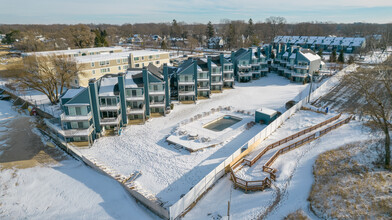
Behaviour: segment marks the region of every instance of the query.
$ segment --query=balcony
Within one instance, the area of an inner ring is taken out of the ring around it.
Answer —
[[[178,81],[178,85],[194,85],[195,83],[195,81]]]
[[[294,65],[294,68],[299,69],[305,69],[305,70],[309,69],[309,65]]]
[[[209,81],[209,77],[204,77],[202,78],[198,78],[197,80],[201,82],[204,81]]]
[[[126,100],[129,101],[143,101],[144,100],[144,96],[129,96],[131,97],[126,97]]]
[[[100,106],[100,110],[103,111],[116,111],[120,109],[120,103],[115,104],[117,105],[105,106]]]
[[[90,111],[87,115],[67,115],[64,113],[60,115],[61,121],[65,122],[78,121],[87,121],[91,119],[92,117],[92,115]]]
[[[62,129],[59,123],[58,119],[52,120],[54,119],[48,120],[50,119],[44,119],[46,125],[52,130],[62,136],[66,138],[68,137],[83,136],[88,136],[93,132],[94,128],[93,124],[92,126],[91,124],[90,127],[83,129],[68,129],[66,130]]]
[[[163,101],[158,101],[160,102],[156,101],[151,101],[150,104],[150,108],[165,107],[165,102]]]
[[[264,72],[268,72],[269,70],[269,68],[267,67],[263,68],[259,71]]]
[[[116,116],[118,117],[108,118],[101,118],[100,123],[100,125],[118,125],[120,122],[121,117],[120,117],[121,115]]]
[[[135,108],[127,107],[127,115],[131,115],[136,114],[134,115],[138,114],[136,115],[140,114],[144,114],[145,110],[144,106],[141,108]]]
[[[238,68],[241,69],[247,69],[251,68],[251,65],[249,64],[245,65],[238,65]]]
[[[75,129],[61,130],[63,131],[63,135],[64,137],[68,137],[85,136],[89,136],[92,132],[94,128],[93,129],[93,125],[91,125],[91,126],[85,129]]]
[[[222,72],[218,71],[219,72],[211,72],[211,76],[218,76],[222,75]]]
[[[234,77],[224,77],[223,80],[225,82],[234,82]]]
[[[198,91],[209,91],[210,89],[210,87],[208,86],[199,86],[197,87]]]
[[[221,81],[214,81],[216,82],[211,82],[211,85],[223,85],[223,82]]]
[[[195,91],[193,90],[179,90],[178,92],[179,96],[194,96],[195,95]]]
[[[165,95],[165,91],[163,90],[159,90],[161,91],[149,91],[149,95],[153,96],[158,95]]]
[[[239,77],[251,77],[252,76],[252,72],[241,72],[237,75],[239,75]]]

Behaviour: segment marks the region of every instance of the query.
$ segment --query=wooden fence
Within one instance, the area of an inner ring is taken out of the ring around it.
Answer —
[[[332,130],[337,128],[347,123],[351,120],[351,116],[320,131],[308,136],[277,151],[263,166],[263,172],[270,174],[269,178],[265,177],[263,180],[247,181],[240,178],[235,175],[235,169],[240,166],[242,167],[245,164],[251,166],[267,152],[267,151],[280,145],[312,131],[325,125],[337,119],[342,115],[340,114],[336,116],[316,125],[285,138],[272,144],[268,146],[259,153],[256,157],[251,160],[243,159],[234,164],[230,169],[231,180],[233,181],[235,188],[240,188],[246,191],[261,191],[271,186],[271,180],[276,180],[276,175],[277,169],[271,168],[271,166],[276,159],[281,155],[287,152],[305,144],[327,133]]]

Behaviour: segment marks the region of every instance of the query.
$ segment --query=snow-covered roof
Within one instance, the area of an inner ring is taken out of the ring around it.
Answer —
[[[128,70],[126,74],[125,81],[125,87],[128,88],[137,88],[143,83],[142,74],[142,70]]]
[[[82,87],[80,88],[73,89],[69,89],[60,97],[66,99],[75,97],[77,95],[85,89],[87,88]]]
[[[169,52],[167,52],[156,50],[134,50],[136,51],[132,51],[128,52],[131,53],[134,57],[143,56],[156,55],[165,54],[169,54]]]
[[[263,107],[263,108],[256,110],[258,112],[271,116],[275,115],[277,112],[276,110],[275,112],[275,110]]]
[[[305,50],[300,51],[301,54],[307,59],[311,62],[311,61],[320,60],[321,60],[321,57],[312,51],[307,49]]]
[[[110,77],[102,77],[101,79],[101,83],[99,89],[99,96],[115,96],[114,91],[115,86],[118,82],[118,81],[117,77],[112,77],[108,76]]]
[[[115,50],[119,50],[124,51],[124,48],[119,46],[115,46],[113,47],[106,47],[86,48],[74,49],[64,50],[48,51],[34,52],[26,53],[24,54],[28,56],[32,55],[41,56],[55,55],[59,55],[80,54],[86,53],[88,55],[87,53],[94,52],[110,52]]]
[[[128,58],[130,52],[121,52],[117,53],[101,54],[98,55],[84,56],[75,57],[75,61],[78,63],[86,63],[104,61],[111,60]]]

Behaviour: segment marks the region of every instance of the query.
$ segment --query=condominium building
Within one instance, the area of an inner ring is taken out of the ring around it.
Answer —
[[[194,59],[190,58],[182,63],[177,69],[177,70],[173,76],[175,79],[175,87],[177,88],[179,101],[195,101],[204,98],[210,98],[211,93],[223,91],[223,87],[234,88],[234,79],[233,66],[222,54],[215,57],[211,57]]]
[[[366,47],[366,39],[359,37],[353,38],[355,37],[343,37],[321,36],[276,36],[273,42],[275,47],[279,44],[285,44],[288,46],[301,46],[299,47],[310,49],[314,51],[318,51],[321,50],[327,52],[331,52],[334,50],[339,51],[343,50],[343,52],[348,53],[355,53],[359,49]]]
[[[287,48],[286,44],[276,46],[276,56],[273,65],[271,66],[271,70],[276,72],[280,75],[290,79],[296,82],[305,82],[309,79],[311,75],[319,71],[321,67],[321,57],[309,49],[303,49],[297,46],[292,46]]]
[[[85,142],[85,145],[89,145],[97,138],[102,135],[113,134],[121,134],[122,127],[128,124],[143,123],[146,118],[160,116],[165,116],[170,109],[168,67],[165,64],[162,70],[151,65],[142,69],[130,69],[125,73],[105,75],[97,80],[92,78],[89,82],[88,86],[75,89],[69,89],[61,96],[60,101],[61,107],[63,111],[59,119],[54,119],[46,123],[53,133],[66,142]]]
[[[139,68],[146,67],[151,64],[160,67],[161,65],[170,63],[170,58],[169,53],[156,50],[138,50],[130,51],[120,47],[103,47],[99,48],[89,48],[70,50],[50,51],[30,53],[25,53],[24,56],[29,56],[33,55],[40,56],[49,56],[53,55],[60,56],[67,56],[73,58],[82,72],[76,78],[72,80],[71,85],[73,87],[87,87],[90,79],[95,78],[99,78],[107,74],[115,74],[125,72],[129,68]]]
[[[73,58],[74,57],[87,56],[105,54],[122,52],[126,50],[122,47],[117,46],[113,47],[106,47],[86,48],[74,49],[62,50],[50,51],[34,52],[22,53],[22,57],[35,55],[36,56],[53,56],[51,55],[60,56],[65,56]]]
[[[242,48],[236,51],[232,51],[231,56],[231,61],[234,66],[234,74],[238,82],[248,82],[266,75],[268,71],[267,61],[266,56],[263,55],[260,46],[256,48],[252,48],[246,49]]]

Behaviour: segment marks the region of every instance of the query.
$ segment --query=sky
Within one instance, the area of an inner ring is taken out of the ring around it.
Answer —
[[[146,0],[142,1],[128,0],[15,0],[0,0],[0,24],[48,24],[105,23],[112,24],[160,22],[170,22],[174,19],[188,23],[206,23],[210,21],[218,23],[225,19],[234,20],[247,20],[251,17],[254,22],[262,21],[271,16],[280,16],[286,18],[288,23],[306,22],[311,21],[346,23],[358,22],[381,23],[392,23],[392,0],[325,0],[321,1],[315,0]]]

